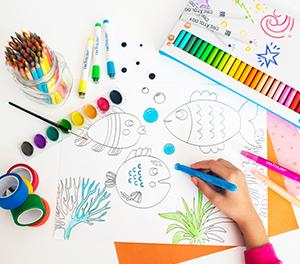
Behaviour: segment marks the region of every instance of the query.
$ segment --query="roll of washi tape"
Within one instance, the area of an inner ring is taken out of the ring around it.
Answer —
[[[45,208],[46,214],[45,213],[44,217],[34,224],[30,225],[32,227],[38,227],[44,224],[48,221],[50,214],[50,207],[48,203],[45,199],[41,198]]]
[[[7,172],[8,173],[15,173],[24,177],[29,180],[33,188],[33,190],[34,192],[37,188],[39,184],[39,177],[36,171],[28,165],[26,164],[20,163],[12,166]]]
[[[12,210],[11,211],[12,216],[14,221],[16,225],[21,226],[29,226],[35,224],[43,218],[46,214],[46,210],[42,200],[41,197],[35,194],[29,194],[27,198],[24,203],[23,203],[18,207]]]
[[[22,179],[26,185],[28,189],[28,193],[31,194],[33,193],[33,189],[32,185],[28,179],[23,176],[19,175]]]
[[[18,207],[22,204],[24,203],[28,196],[28,189],[25,183],[19,175],[14,173],[10,173],[4,175],[0,177],[0,207],[1,207],[5,209],[14,209]]]

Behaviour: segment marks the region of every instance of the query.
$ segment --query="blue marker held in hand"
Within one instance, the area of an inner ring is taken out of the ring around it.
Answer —
[[[199,178],[200,179],[208,184],[216,186],[226,190],[232,191],[232,192],[237,190],[237,186],[236,185],[225,180],[221,178],[202,172],[203,171],[193,169],[187,166],[183,165],[177,163],[176,165],[175,163],[175,169],[183,172],[190,175],[190,176]]]

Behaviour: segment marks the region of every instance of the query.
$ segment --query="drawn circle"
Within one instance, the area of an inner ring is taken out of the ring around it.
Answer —
[[[41,198],[42,200],[42,202],[45,208],[46,213],[45,213],[44,217],[35,223],[29,226],[33,227],[37,227],[40,226],[44,224],[48,221],[50,214],[50,207],[48,203],[45,199]]]
[[[30,143],[26,141],[22,143],[21,146],[21,150],[23,154],[27,156],[31,156],[33,154],[34,150],[34,149],[31,143]]]
[[[96,118],[97,114],[97,110],[93,105],[89,104],[84,107],[84,112],[88,118],[92,119]]]
[[[73,124],[77,127],[80,127],[84,125],[85,119],[84,117],[80,112],[76,111],[72,113],[71,116],[71,120]]]
[[[167,42],[167,46],[171,46],[172,43],[171,42]]]
[[[156,176],[158,173],[158,169],[154,167],[149,170],[149,174],[152,176]]]
[[[121,104],[122,100],[122,95],[116,90],[112,90],[109,95],[111,100],[113,103],[118,105]]]
[[[153,80],[157,77],[156,76],[154,73],[150,73],[149,76],[150,79]]]
[[[144,94],[148,94],[149,92],[149,88],[147,87],[143,87],[141,90],[142,93]]]
[[[123,135],[128,136],[130,134],[130,130],[128,129],[124,129],[122,132]]]
[[[154,108],[149,108],[144,111],[143,117],[146,122],[151,123],[156,122],[158,119],[158,115],[159,117],[157,110]]]
[[[175,147],[172,143],[168,143],[164,146],[163,150],[166,155],[170,155],[174,153],[175,151]]]
[[[126,73],[127,72],[127,68],[126,67],[122,67],[121,69],[122,73]]]
[[[134,121],[130,119],[128,120],[126,120],[125,123],[126,127],[132,127],[134,125]]]
[[[66,134],[70,132],[68,131],[72,129],[72,126],[70,122],[66,119],[61,119],[59,122],[59,123],[61,127],[62,128],[60,128],[62,132]]]
[[[136,65],[140,65],[140,61],[136,61]]]
[[[178,118],[180,120],[185,120],[188,116],[188,114],[186,110],[182,109],[178,110],[177,110],[175,114],[176,118]]]
[[[221,27],[226,28],[228,27],[228,22],[224,20],[225,21],[223,21],[220,23]]]
[[[122,42],[121,45],[124,49],[127,45],[127,43],[126,42]]]
[[[152,182],[149,183],[149,186],[152,188],[156,187],[156,183],[152,181]]]
[[[188,29],[191,28],[191,23],[187,22],[184,24],[184,27]]]
[[[39,134],[37,134],[35,135],[33,140],[36,147],[41,149],[45,148],[46,144],[47,144],[47,140],[46,139],[43,135]]]
[[[141,47],[143,47],[143,44],[138,45]]]
[[[164,93],[160,92],[159,92],[155,94],[153,98],[153,100],[156,102],[154,103],[160,104],[164,103],[166,101],[166,97]]]
[[[250,46],[246,46],[245,49],[245,51],[250,52],[251,51],[251,47]]]
[[[107,112],[109,110],[110,106],[110,105],[107,99],[103,97],[101,97],[97,100],[97,104],[99,108],[102,112]]]
[[[59,136],[59,132],[55,127],[51,126],[49,126],[46,131],[46,134],[49,140],[54,141],[54,142],[58,140]]]
[[[168,39],[169,41],[173,41],[175,38],[175,36],[173,35],[169,35]]]

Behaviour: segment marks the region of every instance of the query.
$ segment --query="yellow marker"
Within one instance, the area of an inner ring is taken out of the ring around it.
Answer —
[[[241,62],[241,63],[233,77],[234,79],[239,80],[239,79],[241,76],[244,70],[247,65],[245,62]]]
[[[240,64],[241,64],[241,60],[237,59],[236,59],[233,65],[228,74],[228,76],[233,77],[238,69]]]
[[[244,83],[250,72],[252,68],[252,66],[248,65],[247,65],[240,78],[239,79],[240,82]]]
[[[231,55],[222,71],[223,73],[228,74],[228,73],[230,70],[232,66],[233,65],[236,58],[235,57]]]

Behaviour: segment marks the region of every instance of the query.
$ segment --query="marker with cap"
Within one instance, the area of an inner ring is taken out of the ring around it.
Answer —
[[[87,43],[87,45],[83,63],[83,67],[81,75],[81,77],[78,90],[79,96],[80,98],[84,98],[85,97],[88,80],[90,65],[91,65],[92,51],[94,42],[94,38],[93,37],[89,37]]]
[[[95,83],[99,83],[98,82],[100,78],[100,66],[101,62],[100,53],[101,33],[101,25],[100,23],[96,23],[95,26],[95,30],[94,37],[95,43],[93,51],[93,59],[92,74],[92,78]]]
[[[202,172],[203,171],[193,169],[187,166],[183,165],[177,163],[176,165],[175,163],[175,169],[183,172],[188,174],[193,177],[196,177],[209,184],[211,184],[230,191],[235,191],[237,190],[237,186],[234,184],[229,182],[224,179]]]
[[[110,38],[111,36],[109,28],[109,20],[105,19],[103,22],[103,24],[105,40],[106,58],[107,62],[107,71],[108,75],[110,78],[114,78],[116,73],[115,68],[114,62],[111,56],[111,51]]]

